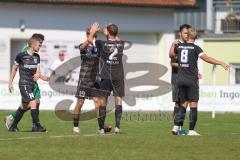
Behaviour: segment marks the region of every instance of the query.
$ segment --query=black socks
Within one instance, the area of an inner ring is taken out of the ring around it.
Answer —
[[[106,106],[100,106],[99,109],[99,115],[98,119],[99,129],[104,129],[104,126],[106,114]]]
[[[22,118],[26,110],[24,110],[19,107],[16,113],[16,117],[13,122],[12,127],[17,127],[17,126],[19,122]]]
[[[79,122],[80,114],[74,114],[73,117],[73,125],[74,127],[78,127],[79,126]]]
[[[178,117],[177,117],[179,113],[179,107],[175,106],[174,109],[173,113],[174,125],[177,126],[178,126]]]
[[[178,108],[175,114],[174,119],[174,125],[179,126],[183,126],[183,123],[185,118],[186,112],[186,108],[185,108],[181,106],[179,107]]]
[[[120,123],[122,115],[122,105],[116,105],[115,108],[115,127],[120,128]]]
[[[39,123],[39,119],[38,115],[39,111],[38,113],[37,109],[31,109],[31,113],[32,119],[33,124],[38,125]]]
[[[189,123],[189,130],[194,130],[197,120],[197,108],[190,108]]]

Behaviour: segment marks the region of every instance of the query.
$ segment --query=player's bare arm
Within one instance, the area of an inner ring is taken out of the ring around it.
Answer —
[[[95,37],[96,31],[97,33],[100,29],[99,23],[95,22],[94,25],[93,23],[90,29],[90,33],[87,39],[88,43],[93,43]]]
[[[177,44],[181,43],[181,41],[179,40],[177,40],[173,42],[169,51],[169,56],[170,58],[174,58],[176,54],[174,50]]]
[[[80,47],[80,49],[83,49],[87,48],[90,42],[87,38],[82,44]]]
[[[85,49],[90,45],[88,44],[93,43],[93,42],[92,38],[91,40],[87,39],[90,37],[88,36],[84,42],[80,45],[80,49]]]
[[[40,72],[40,65],[37,65],[37,69],[36,72],[33,77],[34,81],[37,81],[40,77],[41,73]]]
[[[47,81],[47,83],[50,79],[50,77],[45,75],[40,74],[40,77],[38,77],[44,81]]]
[[[221,67],[222,67],[226,70],[230,69],[229,68],[229,65],[223,62],[218,60],[206,55],[207,54],[203,54],[199,57],[206,62],[217,65],[221,65]]]
[[[16,64],[15,63],[12,67],[12,69],[9,80],[8,88],[11,94],[13,92],[14,90],[13,83],[12,85],[15,76],[18,69],[18,65]]]
[[[178,63],[174,62],[174,59],[172,57],[170,63],[171,67],[178,68]]]

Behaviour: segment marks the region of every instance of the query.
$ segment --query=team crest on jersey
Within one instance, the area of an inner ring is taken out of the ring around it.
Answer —
[[[34,63],[37,63],[37,58],[34,58]]]

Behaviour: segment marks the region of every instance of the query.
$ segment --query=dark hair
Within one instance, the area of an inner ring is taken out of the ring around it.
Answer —
[[[37,33],[36,33],[32,35],[30,39],[36,39],[37,40],[44,41],[45,39],[44,35]]]
[[[28,41],[28,45],[31,46],[33,40],[35,40],[40,41],[38,42],[44,41],[45,37],[44,39],[44,35],[37,33],[35,33],[35,35],[34,33]]]
[[[118,32],[118,26],[115,24],[111,24],[107,26],[107,29],[110,35],[115,36],[117,36]]]
[[[191,25],[187,24],[182,24],[179,28],[180,33],[184,28],[188,29],[191,28]]]

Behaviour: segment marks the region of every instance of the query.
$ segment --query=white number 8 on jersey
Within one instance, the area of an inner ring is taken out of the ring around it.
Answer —
[[[182,50],[181,53],[181,62],[184,63],[188,63],[188,50]]]

